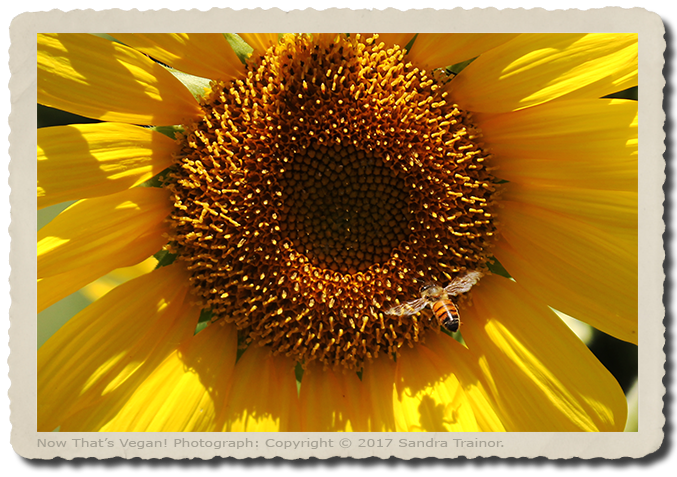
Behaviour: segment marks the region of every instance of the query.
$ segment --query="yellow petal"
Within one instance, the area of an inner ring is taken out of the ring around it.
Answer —
[[[562,214],[602,230],[616,237],[636,241],[637,229],[638,196],[637,192],[617,190],[600,190],[561,186],[544,185],[537,183],[528,184],[508,183],[500,199],[511,202],[519,202],[537,206],[555,214]]]
[[[106,275],[89,284],[81,289],[82,295],[92,301],[97,300],[109,292],[116,287],[130,280],[151,272],[158,266],[158,260],[154,257],[150,257],[139,264],[133,266],[120,268],[112,271]]]
[[[168,230],[164,220],[171,211],[169,200],[169,192],[163,189],[142,187],[99,198],[85,199],[74,204],[59,215],[54,220],[38,231],[38,279],[61,274],[79,268],[83,273],[96,278],[116,268],[133,265],[157,252],[167,242],[163,235]]]
[[[587,101],[558,101],[519,111],[480,119],[498,176],[509,180],[502,197],[504,204],[500,214],[502,238],[494,254],[515,278],[553,307],[622,339],[637,342],[637,102],[621,100],[592,100]]]
[[[627,405],[621,388],[615,379],[557,315],[519,284],[499,276],[486,276],[472,291],[473,305],[462,310],[464,339],[474,355],[480,356],[480,364],[492,381],[492,399],[499,404],[501,417],[508,431],[528,432],[591,431],[623,431],[627,412]]]
[[[83,262],[78,267],[65,272],[39,278],[37,282],[37,291],[38,313],[113,270],[120,267],[130,267],[147,259],[159,250],[166,243],[166,239],[161,239],[163,232],[142,235],[133,242],[129,250],[118,256],[109,256],[103,255],[98,261],[87,264]]]
[[[88,34],[38,34],[38,103],[95,119],[145,125],[169,125],[182,124],[199,115],[200,111],[197,103],[190,92],[162,66],[132,48]]]
[[[638,86],[638,69],[623,72],[606,77],[575,90],[557,99],[564,101],[591,98],[601,98],[610,94],[623,91],[633,87]]]
[[[225,422],[222,430],[237,432],[279,431],[288,432],[300,430],[300,420],[298,395],[294,369],[295,363],[284,356],[272,356],[269,348],[251,345],[237,363],[225,411]]]
[[[317,432],[356,431],[367,431],[368,427],[365,420],[366,408],[363,398],[363,387],[356,373],[341,369],[332,370],[330,369],[324,370],[321,365],[311,365],[304,373],[300,391],[301,430]]]
[[[579,220],[574,209],[568,214],[558,213],[533,205],[521,202],[503,201],[504,207],[501,211],[501,238],[494,253],[506,270],[522,285],[550,306],[625,341],[637,342],[638,245],[636,231],[632,233],[615,227],[605,227],[603,223],[594,226],[591,221]]]
[[[395,379],[396,367],[394,362],[383,353],[381,356],[364,364],[362,379],[364,390],[363,396],[368,430],[373,432],[397,431],[394,406],[395,398],[397,392],[395,388]]]
[[[229,80],[244,77],[244,67],[223,35],[219,33],[168,34],[170,33],[144,34],[135,33],[131,34],[112,33],[114,37],[127,45],[144,53],[174,68],[186,73],[204,78]]]
[[[101,283],[96,286],[96,294],[93,289],[87,289],[87,285],[94,286],[97,282],[92,283],[100,272],[93,273],[91,270],[76,269],[63,273],[37,280],[37,309],[38,313],[77,291],[82,289],[84,295],[92,301],[107,293],[116,286],[153,270],[157,264],[157,260],[153,257],[144,259],[144,252],[141,248],[139,253],[127,253],[124,259],[130,262],[137,263],[114,270],[109,274],[100,278]]]
[[[553,100],[597,82],[597,85],[588,98],[593,99],[618,91],[618,79],[636,75],[638,67],[637,59],[638,47],[636,34],[524,34],[485,53],[464,69],[447,87],[452,101],[471,111],[496,113],[519,110]]]
[[[428,350],[428,360],[434,356],[434,360],[441,376],[453,373],[462,387],[474,414],[474,418],[480,430],[495,432],[505,430],[495,402],[489,393],[490,383],[490,377],[485,376],[481,368],[479,357],[452,338],[443,333],[435,334],[430,332],[426,337],[426,342],[425,346]]]
[[[274,45],[278,44],[278,33],[237,33],[241,38],[259,54],[264,54],[268,48]]]
[[[429,70],[449,66],[475,58],[489,50],[505,43],[518,36],[517,34],[456,33],[452,34],[434,33],[419,33],[406,58],[415,65]]]
[[[534,183],[565,187],[637,191],[637,177],[638,113],[636,100],[597,100],[556,101],[512,113],[475,116],[483,133],[483,139],[492,156],[492,166],[496,167],[495,175],[510,182],[529,185]]]
[[[188,274],[181,268],[172,264],[121,285],[80,312],[55,333],[38,351],[38,428],[42,431],[50,431],[62,424],[69,415],[94,405],[121,385],[139,384],[145,375],[175,349],[178,343],[192,335],[196,326],[199,310],[192,308],[188,288]],[[102,407],[83,414],[78,422],[73,422],[72,430],[98,430],[84,426],[84,419],[103,419],[110,409]]]
[[[410,349],[405,349],[397,360],[396,391],[394,405],[397,430],[401,432],[421,431],[434,432],[457,432],[504,431],[503,426],[494,409],[495,403],[487,396],[487,392],[482,384],[482,374],[476,358],[463,346],[448,336],[431,333],[426,337],[426,345],[419,344]]]
[[[51,127],[38,129],[38,209],[69,200],[103,196],[119,192],[144,182],[168,167],[173,163],[172,155],[177,147],[175,141],[164,135],[147,128],[117,123],[99,123]]]
[[[76,269],[67,272],[44,278],[37,279],[37,312],[39,313],[49,307],[66,297],[79,290],[84,286],[97,278],[87,274],[83,274],[81,270]]]
[[[221,321],[210,325],[192,338],[187,339],[146,377],[130,396],[121,393],[117,396],[112,396],[107,406],[115,407],[119,401],[123,406],[112,420],[99,429],[105,432],[205,432],[216,431],[218,420],[224,411],[224,406],[234,368],[237,348],[237,335],[236,328]]]

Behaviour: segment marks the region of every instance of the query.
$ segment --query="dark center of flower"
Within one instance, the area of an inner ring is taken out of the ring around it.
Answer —
[[[204,118],[187,127],[177,169],[171,176],[174,205],[172,242],[180,258],[187,262],[196,294],[216,318],[235,323],[247,340],[306,363],[314,359],[351,368],[384,352],[394,357],[401,346],[422,340],[427,329],[439,329],[439,323],[429,312],[400,316],[384,314],[389,308],[420,297],[418,280],[432,280],[445,284],[470,270],[483,270],[495,231],[492,221],[494,182],[484,163],[487,156],[479,144],[479,133],[463,110],[447,102],[439,80],[408,62],[401,48],[387,49],[372,38],[363,41],[359,36],[287,36],[262,56],[250,59],[247,78],[232,82],[213,81],[211,93],[203,100]]]
[[[358,151],[352,145],[347,147],[313,147],[299,153],[280,181],[286,212],[287,234],[296,249],[303,253],[315,266],[351,274],[366,270],[373,264],[388,262],[392,251],[406,238],[410,218],[409,195],[403,180],[379,158],[371,152]]]

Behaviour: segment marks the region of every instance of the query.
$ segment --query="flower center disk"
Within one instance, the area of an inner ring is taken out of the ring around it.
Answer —
[[[247,340],[305,363],[317,359],[331,366],[359,367],[363,361],[385,353],[396,357],[399,348],[422,340],[427,329],[440,329],[436,318],[425,312],[409,316],[394,316],[383,313],[398,303],[420,298],[418,280],[432,280],[445,284],[468,270],[484,269],[495,232],[493,217],[495,182],[485,166],[486,153],[481,149],[480,134],[464,111],[446,101],[442,86],[448,77],[434,77],[406,61],[405,52],[398,47],[388,49],[374,37],[364,40],[358,35],[288,35],[261,56],[249,58],[247,78],[231,82],[215,81],[202,103],[204,118],[187,126],[176,168],[169,176],[174,205],[171,242],[180,259],[186,261],[195,293],[216,318],[235,323]]]

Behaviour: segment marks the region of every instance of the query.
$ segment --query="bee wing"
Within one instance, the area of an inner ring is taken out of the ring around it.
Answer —
[[[395,315],[411,315],[417,313],[423,309],[427,305],[427,301],[423,298],[419,298],[419,299],[397,306],[389,309],[385,311],[386,314]]]
[[[450,283],[445,289],[447,294],[453,296],[469,291],[475,283],[477,283],[482,276],[483,276],[481,272],[475,271],[471,271],[465,275],[457,278]]]

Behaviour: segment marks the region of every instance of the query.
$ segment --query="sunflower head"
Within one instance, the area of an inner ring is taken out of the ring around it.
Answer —
[[[431,72],[408,62],[401,47],[386,48],[377,35],[365,39],[359,35],[287,35],[265,52],[248,60],[246,78],[229,81],[214,81],[202,104],[203,117],[186,126],[176,164],[167,185],[173,196],[171,247],[188,265],[194,290],[214,318],[235,323],[248,342],[265,345],[304,364],[314,360],[354,368],[384,352],[394,358],[402,346],[422,341],[428,329],[439,330],[439,322],[432,314],[394,315],[384,313],[399,304],[419,297],[420,280],[444,284],[472,270],[484,270],[496,230],[494,223],[496,182],[487,166],[488,155],[481,145],[481,134],[468,113],[447,99],[450,77],[442,70]]]
[[[38,103],[69,115],[68,124],[38,129],[38,207],[78,200],[38,231],[38,307],[44,309],[92,283],[151,258],[152,270],[118,285],[71,318],[38,349],[37,420],[39,432],[55,431],[451,431],[621,431],[628,413],[621,383],[554,312],[570,315],[621,340],[637,343],[638,273],[637,102],[616,95],[637,85],[637,34],[387,34],[365,38],[360,35],[196,34],[118,34],[113,39],[87,34],[38,34]],[[440,332],[440,324],[453,331],[459,322],[455,301],[471,289],[472,303],[460,303],[463,339]],[[97,122],[73,125],[72,113]],[[38,316],[43,331],[57,321]],[[164,131],[182,129],[177,143]],[[256,52],[243,62],[237,55],[246,49]]]

